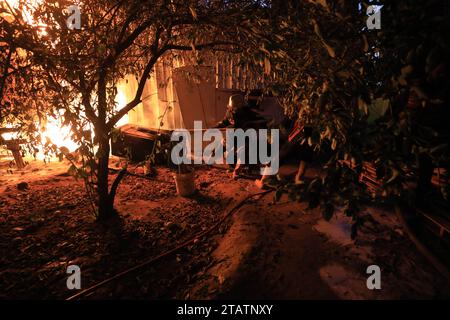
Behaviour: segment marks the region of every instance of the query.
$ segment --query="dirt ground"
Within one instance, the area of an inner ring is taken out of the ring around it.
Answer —
[[[230,298],[237,299],[361,299],[450,298],[450,285],[418,252],[406,237],[390,208],[374,207],[364,209],[373,217],[373,222],[365,226],[355,242],[350,239],[350,222],[339,213],[329,222],[325,222],[317,210],[307,210],[306,204],[290,202],[283,197],[278,204],[273,203],[273,192],[250,200],[209,235],[198,239],[182,249],[100,288],[85,298],[194,299]],[[64,299],[76,293],[66,288],[67,266],[73,264],[79,265],[82,273],[82,288],[86,288],[175,247],[216,224],[229,209],[250,194],[260,192],[251,180],[242,179],[234,181],[226,170],[205,167],[196,169],[196,184],[198,191],[191,199],[177,196],[171,172],[161,167],[153,180],[134,176],[126,176],[119,188],[116,203],[120,218],[105,224],[98,224],[90,212],[83,184],[66,174],[68,164],[56,162],[45,164],[31,160],[24,171],[10,170],[8,158],[1,158],[0,163],[0,298]],[[382,286],[381,290],[369,290],[366,285],[368,265],[380,265]],[[18,190],[17,185],[25,181],[29,188]],[[293,174],[293,168],[284,168],[284,175]],[[141,168],[132,168],[131,172],[141,174]],[[308,175],[318,174],[313,170],[309,170]],[[114,159],[112,165],[120,165]]]

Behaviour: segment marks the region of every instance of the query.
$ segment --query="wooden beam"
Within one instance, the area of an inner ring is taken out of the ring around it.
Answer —
[[[0,134],[9,133],[17,132],[20,130],[17,128],[0,128]]]

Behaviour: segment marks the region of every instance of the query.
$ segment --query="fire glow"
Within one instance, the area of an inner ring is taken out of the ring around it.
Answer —
[[[46,143],[51,144],[59,148],[65,147],[70,152],[74,152],[79,146],[72,137],[73,133],[70,126],[65,126],[61,123],[63,122],[62,117],[55,116],[57,117],[48,117],[43,125],[36,123],[36,126],[40,129],[37,134],[41,141],[41,145],[34,146],[39,150],[34,156],[38,160],[48,159],[44,151]],[[24,19],[28,24],[41,28],[40,33],[43,36],[46,32],[46,25],[35,20],[33,16],[33,12],[36,7],[44,2],[41,0],[6,0],[7,11],[1,15],[9,16],[14,19],[8,9],[8,7],[12,10],[21,8]],[[127,105],[126,84],[124,81],[118,85],[118,89],[115,101],[118,107]],[[3,133],[2,138],[6,140],[21,140],[22,137],[17,133]],[[115,126],[120,126],[129,122],[128,115],[124,115]],[[15,126],[10,123],[11,128]]]
[[[42,3],[42,0],[29,0],[25,1],[15,0],[6,0],[6,2],[10,8],[14,9],[18,9],[21,4],[27,6],[22,9],[23,17],[27,23],[34,26],[38,26],[39,24],[34,20],[33,15],[33,8],[37,7],[38,5]]]
[[[78,144],[71,138],[72,132],[70,126],[62,126],[60,119],[50,118],[45,126],[44,130],[40,133],[41,141],[46,142],[47,140],[59,148],[64,147],[68,149],[70,153],[74,151],[78,148]]]

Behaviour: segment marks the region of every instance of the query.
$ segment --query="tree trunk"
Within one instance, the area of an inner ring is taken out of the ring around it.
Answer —
[[[98,220],[106,220],[116,215],[113,206],[113,199],[111,199],[109,192],[109,185],[108,180],[109,170],[108,172],[110,146],[108,137],[103,137],[103,136],[99,139],[98,162],[98,179],[97,183],[98,201]]]
[[[106,74],[106,70],[102,69],[99,74],[98,91],[98,119],[95,130],[96,137],[99,147],[97,155],[98,161],[97,183],[98,201],[98,220],[106,220],[116,215],[113,206],[113,201],[109,194],[109,185],[108,181],[109,169],[108,170],[109,162],[110,145],[109,142],[109,132],[106,127],[107,115],[107,95]]]

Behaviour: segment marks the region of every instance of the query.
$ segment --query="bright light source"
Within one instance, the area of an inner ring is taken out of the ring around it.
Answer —
[[[126,95],[124,91],[124,86],[120,86],[119,84],[118,88],[118,92],[116,96],[116,103],[119,109],[119,110],[124,107],[127,103],[128,102],[127,99]],[[119,127],[128,123],[129,123],[129,117],[127,113],[125,116],[124,116],[117,122],[116,127]]]
[[[58,147],[65,147],[71,152],[75,151],[79,146],[72,140],[71,135],[71,130],[69,126],[62,126],[60,119],[49,118],[44,130],[41,134],[41,138],[44,143],[48,139],[52,143]]]

